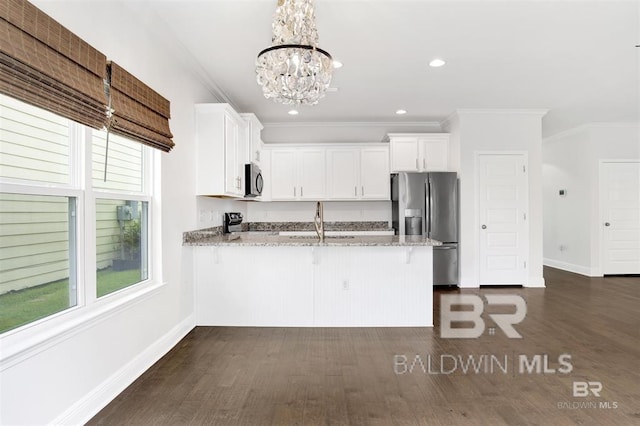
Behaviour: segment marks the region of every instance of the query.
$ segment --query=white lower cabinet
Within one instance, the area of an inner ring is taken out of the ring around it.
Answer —
[[[387,145],[382,147],[351,147],[327,148],[327,199],[336,200],[388,200],[390,196],[389,171],[389,153]]]
[[[282,149],[272,149],[270,153],[271,159],[270,175],[271,197],[272,201],[315,200],[325,199],[326,193],[325,149],[317,148],[304,148]]]
[[[433,325],[432,247],[425,246],[214,246],[193,247],[195,274],[195,303],[196,325],[204,326],[331,327],[367,327],[396,326],[429,327]],[[246,259],[251,259],[251,268],[246,267]]]

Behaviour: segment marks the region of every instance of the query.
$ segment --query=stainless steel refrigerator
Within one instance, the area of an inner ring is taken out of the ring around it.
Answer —
[[[392,225],[398,235],[425,235],[431,238],[442,242],[442,246],[434,246],[433,259],[433,285],[459,285],[458,252],[459,219],[458,196],[458,181],[456,172],[446,172],[412,173],[404,172],[391,175]]]

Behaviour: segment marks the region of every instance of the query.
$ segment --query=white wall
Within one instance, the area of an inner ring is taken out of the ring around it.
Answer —
[[[459,156],[460,200],[460,256],[461,272],[460,283],[461,287],[479,287],[479,266],[478,261],[479,241],[477,217],[476,172],[475,162],[477,152],[526,152],[528,157],[529,201],[529,256],[528,267],[529,273],[527,286],[544,286],[542,271],[542,197],[541,170],[541,119],[545,112],[540,110],[458,110],[444,125],[444,129],[452,133],[452,138],[459,147]]]
[[[134,13],[144,9],[144,3],[57,1],[37,0],[35,4],[78,35],[170,100],[172,116],[170,123],[176,147],[170,154],[161,153],[161,170],[157,177],[161,184],[160,204],[155,212],[160,213],[161,225],[154,230],[155,244],[162,258],[153,259],[161,264],[161,285],[152,287],[143,297],[119,299],[118,309],[112,309],[112,297],[106,298],[88,310],[72,310],[56,316],[34,327],[10,334],[14,352],[8,357],[9,346],[3,343],[0,370],[1,393],[0,398],[0,423],[13,425],[61,423],[82,424],[176,343],[194,325],[191,251],[182,248],[182,232],[197,228],[198,210],[195,189],[193,104],[197,102],[216,102],[206,86],[191,75],[181,49],[159,32],[150,32],[143,15],[138,16]],[[201,202],[206,208],[223,210],[216,199]]]
[[[640,128],[639,124],[623,123],[594,123],[564,132],[545,139],[543,145],[544,241],[544,264],[589,276],[601,276],[601,235],[599,187],[599,165],[601,160],[640,160]],[[558,189],[566,189],[566,195],[562,198],[558,194]]]

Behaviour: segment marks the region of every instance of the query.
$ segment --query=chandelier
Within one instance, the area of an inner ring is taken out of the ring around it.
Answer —
[[[323,97],[331,81],[333,66],[331,55],[324,50],[317,47],[318,41],[313,4],[312,0],[278,0],[272,27],[273,31],[272,46],[261,51],[258,55],[256,63],[257,82],[262,88],[264,96],[277,102],[289,105],[294,104],[314,105]]]

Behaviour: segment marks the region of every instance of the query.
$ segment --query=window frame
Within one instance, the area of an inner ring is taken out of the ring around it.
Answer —
[[[77,279],[76,304],[56,313],[0,333],[0,344],[3,348],[0,358],[0,369],[48,347],[53,339],[63,339],[91,326],[106,315],[110,315],[157,292],[164,284],[161,279],[160,254],[159,192],[160,188],[159,174],[160,158],[158,151],[142,144],[142,192],[135,192],[116,190],[94,189],[92,185],[92,129],[69,119],[69,181],[65,184],[54,184],[0,177],[0,191],[5,193],[72,197],[76,198],[75,242],[69,241],[69,245],[76,245],[75,262],[70,258],[69,264],[70,272],[74,264]],[[98,298],[96,272],[96,212],[95,203],[98,198],[144,201],[148,203],[147,260],[147,279],[138,282]]]

